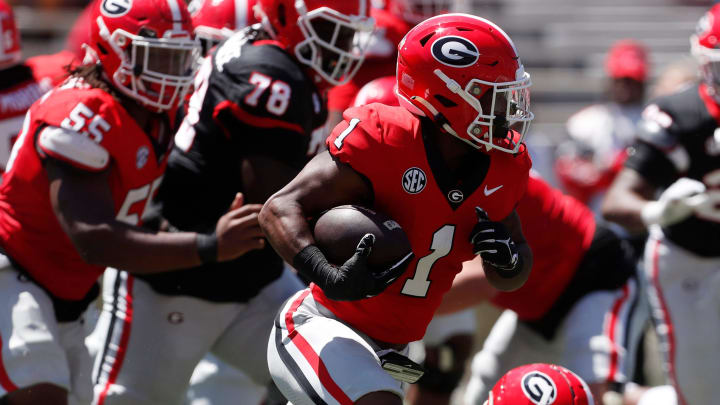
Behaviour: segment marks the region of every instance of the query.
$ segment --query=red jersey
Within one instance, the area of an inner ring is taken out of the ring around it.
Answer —
[[[4,70],[0,73],[3,77],[0,90],[0,172],[2,171],[9,157],[12,144],[20,131],[25,114],[32,104],[45,93],[64,80],[68,74],[64,68],[73,61],[74,55],[68,52],[62,51],[56,54],[36,56],[28,59],[22,63]],[[8,78],[13,81],[10,83],[3,83]]]
[[[517,207],[517,212],[521,219],[523,233],[533,253],[533,267],[529,278],[521,288],[512,292],[500,292],[491,300],[495,305],[515,311],[521,320],[533,320],[541,318],[550,308],[567,286],[591,243],[595,232],[596,223],[592,211],[576,199],[560,192],[535,175],[531,175],[528,184],[527,191]]]
[[[0,187],[0,243],[7,253],[41,285],[58,297],[71,300],[82,299],[105,268],[85,263],[55,217],[49,198],[49,182],[42,161],[49,155],[84,171],[107,171],[117,219],[133,225],[139,225],[148,201],[159,185],[166,166],[169,148],[156,152],[153,142],[117,100],[102,90],[85,86],[79,79],[71,79],[63,85],[52,90],[30,108]],[[74,136],[82,147],[74,147],[63,141]],[[88,159],[89,151],[98,152],[104,159]]]
[[[455,276],[462,269],[462,263],[474,257],[469,236],[476,222],[475,206],[479,206],[486,210],[491,220],[498,221],[510,215],[525,190],[531,161],[525,150],[515,156],[500,152],[485,154],[478,150],[478,160],[485,163],[474,168],[459,182],[448,172],[437,150],[422,135],[421,126],[433,124],[420,119],[401,107],[372,104],[366,106],[348,109],[344,114],[345,121],[339,124],[326,142],[331,154],[367,178],[372,184],[374,195],[374,209],[390,216],[402,226],[409,238],[415,257],[404,274],[378,296],[356,301],[334,301],[327,298],[319,287],[313,285],[312,289],[315,299],[349,324],[377,340],[392,343],[404,343],[421,339],[443,295],[450,287]]]
[[[398,45],[404,36],[412,27],[401,18],[385,10],[373,8],[370,14],[376,21],[376,28],[366,50],[365,59],[361,67],[353,78],[346,84],[332,88],[328,93],[328,106],[329,110],[343,111],[351,106],[354,99],[360,89],[369,82],[380,77],[395,75]]]

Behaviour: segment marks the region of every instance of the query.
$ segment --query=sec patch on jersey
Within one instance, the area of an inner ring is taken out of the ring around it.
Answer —
[[[401,226],[394,220],[383,214],[364,207],[353,205],[343,205],[331,209],[323,213],[314,224],[314,235],[318,248],[323,252],[330,263],[340,266],[353,255],[360,240],[365,234],[370,233],[374,234],[376,238],[372,251],[368,259],[368,263],[372,268],[384,269],[397,263],[411,253],[412,249],[408,238]]]

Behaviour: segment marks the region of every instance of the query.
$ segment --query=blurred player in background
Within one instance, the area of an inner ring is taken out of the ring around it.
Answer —
[[[377,0],[372,2],[371,16],[376,20],[376,28],[370,39],[364,64],[356,76],[349,82],[330,91],[328,97],[329,118],[328,123],[329,128],[333,128],[336,124],[342,121],[342,112],[351,106],[359,90],[370,81],[381,77],[394,75],[396,67],[398,44],[403,37],[413,26],[426,19],[435,15],[450,11],[450,0]]]
[[[625,158],[625,150],[634,140],[636,129],[642,111],[649,74],[649,62],[645,46],[637,41],[628,39],[615,42],[608,52],[605,63],[605,71],[608,77],[607,86],[608,102],[587,107],[571,116],[566,124],[569,141],[559,146],[557,159],[555,165],[555,172],[563,187],[568,193],[588,205],[597,213],[605,191],[619,171]]]
[[[635,350],[647,315],[638,309],[638,288],[634,278],[636,264],[631,247],[604,224],[595,221],[593,214],[585,205],[553,188],[534,174],[530,178],[526,193],[517,207],[523,231],[534,254],[534,266],[529,281],[521,288],[513,292],[493,292],[489,299],[495,306],[506,309],[494,325],[481,350],[474,357],[464,400],[466,405],[480,405],[487,399],[488,391],[503,373],[526,362],[553,362],[572,369],[587,381],[596,398],[601,399],[608,390],[621,390],[623,384],[632,376]],[[488,291],[479,263],[472,261],[456,280],[443,302],[442,312],[452,312],[482,302],[483,297],[474,291]]]
[[[720,135],[720,53],[716,44],[720,31],[720,5],[716,5],[701,18],[691,39],[692,54],[697,58],[703,78],[702,82],[652,101],[644,110],[637,141],[630,151],[624,167],[609,190],[603,205],[603,212],[606,217],[637,233],[649,230],[650,236],[645,249],[644,265],[655,324],[665,362],[664,371],[677,390],[678,402],[683,405],[707,404],[716,402],[716,376],[720,374],[720,358],[716,345],[720,338],[720,320],[717,313],[720,303]]]
[[[4,169],[9,157],[12,145],[20,132],[26,111],[39,98],[53,87],[63,81],[67,76],[67,68],[74,59],[71,53],[62,51],[56,54],[36,56],[23,61],[21,53],[20,33],[15,20],[12,8],[5,0],[0,0],[0,174]]]
[[[70,79],[41,98],[29,110],[0,187],[0,242],[3,252],[0,274],[0,341],[3,345],[0,366],[0,398],[7,404],[88,404],[92,398],[91,362],[84,343],[83,312],[98,295],[97,280],[107,266],[123,267],[134,273],[151,273],[198,265],[204,260],[227,260],[264,245],[256,219],[258,205],[241,206],[241,199],[234,201],[233,210],[217,222],[214,250],[207,249],[209,234],[156,232],[143,227],[143,216],[166,168],[175,110],[192,80],[199,44],[193,39],[190,17],[183,3],[172,0],[135,0],[131,5],[110,0],[96,2],[88,52],[88,63],[72,70]],[[132,276],[125,276],[109,287],[119,294],[132,291]],[[124,352],[111,347],[109,355],[121,362]],[[113,369],[103,369],[103,381],[115,379]],[[133,306],[129,305],[115,310],[131,317]]]
[[[402,108],[373,104],[348,110],[327,141],[328,150],[315,157],[294,180],[268,200],[261,213],[260,222],[274,248],[313,284],[289,300],[278,314],[268,346],[268,361],[275,382],[290,402],[297,405],[316,403],[402,404],[404,382],[413,382],[418,367],[405,357],[408,343],[422,338],[426,327],[464,261],[480,254],[495,287],[510,290],[520,287],[528,277],[532,259],[513,208],[524,192],[531,163],[522,141],[533,115],[528,109],[530,78],[523,68],[511,39],[496,25],[484,19],[462,13],[432,17],[413,28],[401,42],[397,65],[397,79]],[[344,203],[369,206],[394,218],[407,233],[416,256],[387,269],[370,269],[365,261],[376,239],[370,233],[360,239],[355,255],[339,267],[330,264],[315,244],[307,220],[330,208]],[[388,373],[396,367],[407,372]]]
[[[200,40],[202,48],[202,56],[207,55],[210,50],[224,40],[228,38],[237,31],[258,22],[253,11],[253,7],[257,2],[257,0],[193,0],[187,5],[191,15],[196,37]]]
[[[514,368],[501,377],[490,392],[490,397],[483,405],[590,405],[601,404],[594,399],[586,383],[576,374],[564,367],[552,364],[534,363]]]
[[[311,132],[325,122],[327,112],[323,97],[328,88],[348,80],[362,61],[361,33],[367,34],[373,29],[366,0],[335,2],[320,0],[258,0],[255,10],[262,26],[249,27],[232,35],[212,50],[197,75],[185,116],[175,138],[175,144],[158,197],[164,218],[179,231],[212,232],[215,223],[239,191],[248,202],[261,203],[295,176],[306,162]],[[98,328],[105,332],[96,337],[111,347],[118,347],[124,352],[124,364],[117,363],[111,354],[100,358],[98,370],[107,370],[106,364],[117,364],[114,379],[99,379],[95,392],[108,381],[108,394],[103,403],[141,405],[178,403],[182,401],[192,373],[199,361],[208,353],[238,369],[262,387],[271,384],[266,358],[267,338],[275,315],[282,302],[304,286],[270,246],[225,263],[206,263],[199,267],[158,275],[135,278],[132,299],[116,294],[105,295],[106,303]],[[115,309],[130,304],[145,309],[126,318],[114,317]],[[112,285],[109,272],[105,284]]]

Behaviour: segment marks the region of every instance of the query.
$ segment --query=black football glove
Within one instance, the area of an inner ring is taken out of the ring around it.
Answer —
[[[476,213],[478,218],[478,222],[474,227],[470,235],[470,241],[473,246],[473,253],[481,256],[483,261],[491,265],[500,270],[512,271],[518,267],[519,259],[518,250],[507,229],[503,223],[490,221],[485,211],[481,207],[476,207]]]
[[[380,271],[371,268],[367,263],[367,259],[375,242],[375,235],[368,233],[362,237],[358,244],[354,255],[339,267],[334,266],[327,261],[318,248],[312,245],[304,249],[298,256],[305,255],[306,259],[296,257],[295,267],[321,288],[328,298],[339,301],[357,300],[376,296],[382,292],[403,273],[414,257],[412,252],[387,269]]]

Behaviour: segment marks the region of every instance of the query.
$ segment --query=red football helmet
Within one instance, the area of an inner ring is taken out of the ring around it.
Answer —
[[[374,103],[379,103],[391,106],[398,106],[399,104],[398,98],[396,93],[397,83],[395,76],[385,76],[371,81],[364,85],[358,92],[352,105],[356,107]]]
[[[20,38],[20,34],[16,24],[13,11],[10,5],[3,0],[0,0],[0,69],[20,62],[21,57]]]
[[[560,366],[550,364],[536,363],[515,368],[506,373],[495,385],[491,391],[485,405],[594,405],[594,399],[587,384],[578,376],[569,370]]]
[[[387,9],[391,12],[402,17],[405,21],[416,24],[428,18],[441,14],[447,13],[451,10],[452,4],[452,0],[388,0],[387,5]]]
[[[256,7],[256,15],[269,35],[284,45],[302,63],[310,67],[317,75],[316,84],[320,84],[322,79],[332,85],[342,84],[350,80],[360,66],[364,58],[364,51],[374,26],[373,20],[369,16],[369,7],[368,0],[348,0],[329,2],[322,0],[258,0]]]
[[[203,47],[205,52],[218,43],[227,38],[236,31],[244,28],[257,22],[254,17],[252,9],[257,0],[194,0],[189,3],[188,8],[191,15],[196,37],[203,43]]]
[[[517,154],[530,122],[535,117],[529,109],[529,98],[530,76],[525,71],[512,41],[497,25],[480,17],[457,13],[437,16],[424,21],[410,30],[399,44],[397,67],[398,92],[400,104],[415,114],[429,117],[444,130],[477,148],[484,146],[489,150],[494,149]]]
[[[695,33],[690,38],[692,54],[697,60],[701,70],[703,78],[707,84],[714,98],[720,103],[720,4],[717,4],[702,16],[697,24]]]
[[[181,100],[192,83],[200,48],[192,33],[191,17],[183,0],[99,0],[93,12],[87,61],[99,60],[105,73],[118,90],[147,106],[162,110],[174,108]]]

